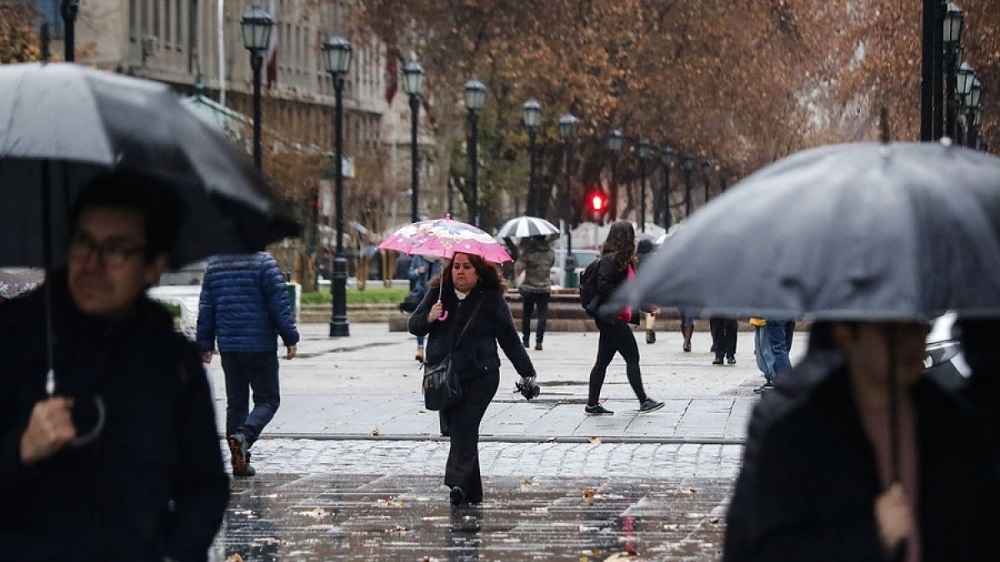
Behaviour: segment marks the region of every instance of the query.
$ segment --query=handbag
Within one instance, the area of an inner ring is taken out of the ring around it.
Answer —
[[[412,313],[419,305],[423,299],[427,291],[425,290],[414,289],[405,296],[403,300],[399,305],[399,310],[408,313]]]
[[[434,411],[445,409],[457,403],[462,398],[462,391],[457,372],[452,368],[451,351],[455,348],[474,318],[482,302],[480,300],[458,337],[452,345],[448,353],[441,361],[434,363],[424,362],[424,375],[422,385],[426,409]]]

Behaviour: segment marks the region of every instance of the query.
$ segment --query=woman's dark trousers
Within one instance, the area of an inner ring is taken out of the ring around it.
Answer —
[[[480,503],[483,499],[483,492],[478,451],[480,423],[499,386],[499,372],[461,380],[463,397],[458,404],[442,411],[447,419],[450,432],[450,449],[446,467],[444,484],[449,487],[460,486],[464,492],[466,501],[470,503]]]
[[[647,397],[643,387],[639,362],[639,354],[638,347],[633,334],[627,322],[617,320],[609,322],[595,317],[595,322],[599,330],[600,335],[596,362],[590,373],[588,400],[588,405],[597,405],[607,370],[616,352],[621,354],[626,363],[626,372],[629,383],[641,404]]]
[[[527,347],[531,330],[530,329],[530,323],[534,308],[537,306],[538,313],[536,329],[536,344],[542,344],[547,322],[547,312],[550,299],[550,293],[546,292],[521,292],[523,305],[522,314],[522,327],[523,341]]]

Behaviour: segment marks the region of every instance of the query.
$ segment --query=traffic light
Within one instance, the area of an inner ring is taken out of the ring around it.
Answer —
[[[608,195],[603,189],[595,187],[590,189],[586,192],[584,209],[585,207],[589,220],[594,222],[603,223],[604,219],[607,214],[609,205],[609,199]]]

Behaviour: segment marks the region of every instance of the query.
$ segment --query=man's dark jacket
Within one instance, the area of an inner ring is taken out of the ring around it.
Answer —
[[[439,291],[437,287],[431,288],[408,320],[408,330],[415,335],[429,335],[426,347],[425,361],[432,364],[439,362],[452,350],[452,338],[457,340],[462,329],[467,323],[478,303],[482,304],[458,345],[452,353],[452,365],[462,380],[499,373],[500,361],[497,349],[498,343],[520,376],[535,376],[534,369],[515,328],[509,306],[496,288],[485,287],[482,279],[463,301],[459,301],[451,284],[447,282],[441,294],[444,310],[449,312],[445,321],[427,322],[428,311],[438,299]]]
[[[132,316],[117,324],[80,313],[70,300],[63,272],[53,285],[54,303],[56,394],[75,397],[74,419],[99,395],[106,406],[106,425],[97,441],[81,448],[67,448],[29,467],[20,462],[19,443],[35,403],[45,398],[46,365],[43,290],[5,305],[0,318],[0,543],[0,560],[161,561],[166,554],[180,561],[204,560],[223,517],[228,497],[228,479],[224,471],[208,381],[194,346],[173,330],[173,320],[164,308],[142,295]]]
[[[749,427],[743,465],[728,512],[723,562],[766,561],[859,562],[888,560],[879,543],[873,509],[876,497],[881,493],[874,451],[861,422],[852,395],[847,370],[838,355],[829,355],[821,361],[807,359],[783,377],[788,383],[810,382],[766,394],[755,408]],[[997,560],[989,536],[994,515],[995,481],[984,457],[980,432],[970,417],[969,408],[954,391],[925,375],[910,390],[915,409],[919,463],[918,521],[922,542],[922,560],[948,562]]]

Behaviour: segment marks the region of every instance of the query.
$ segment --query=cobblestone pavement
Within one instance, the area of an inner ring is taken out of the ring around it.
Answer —
[[[478,508],[451,509],[441,479],[448,445],[442,443],[327,442],[280,439],[258,443],[255,463],[259,476],[232,482],[233,498],[213,553],[213,560],[277,561],[374,560],[624,560],[718,560],[724,528],[724,514],[742,449],[736,445],[568,444],[484,443],[481,448],[486,499]],[[296,472],[269,473],[280,465]]]
[[[620,359],[611,364],[602,395],[615,416],[586,416],[583,412],[589,368],[596,350],[596,333],[555,333],[546,335],[544,352],[529,351],[542,383],[542,396],[528,403],[512,392],[514,374],[504,358],[501,387],[483,422],[480,457],[487,499],[480,507],[451,510],[442,480],[449,444],[439,436],[436,413],[423,410],[419,389],[420,371],[413,359],[414,341],[408,334],[390,333],[385,325],[353,324],[350,338],[328,339],[326,325],[303,325],[298,359],[281,362],[282,407],[252,451],[256,477],[233,480],[231,504],[211,554],[211,561],[442,560],[681,560],[718,560],[723,535],[725,510],[739,466],[746,423],[756,398],[752,389],[763,381],[753,366],[752,333],[741,332],[736,365],[712,366],[708,334],[695,334],[695,352],[682,353],[679,334],[660,333],[656,345],[639,344],[647,393],[667,403],[661,411],[640,416]],[[217,358],[210,367],[220,428],[224,427],[225,403],[224,377]]]

